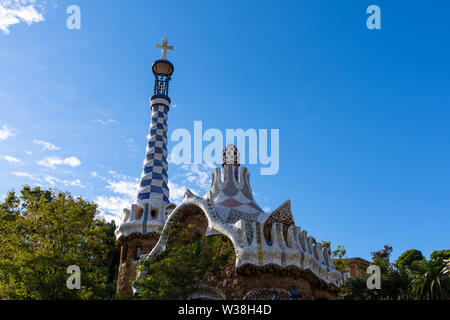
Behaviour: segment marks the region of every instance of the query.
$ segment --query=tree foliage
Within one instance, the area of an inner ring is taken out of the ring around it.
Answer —
[[[345,299],[389,300],[406,299],[449,299],[449,287],[450,275],[444,272],[445,268],[445,264],[442,258],[426,260],[420,251],[413,249],[406,251],[399,257],[394,265],[390,261],[390,255],[392,252],[392,247],[386,244],[383,249],[372,253],[373,263],[379,267],[381,272],[381,290],[368,290],[366,282],[369,275],[365,274],[361,274],[355,277],[346,280],[342,287],[342,293]]]
[[[117,267],[118,250],[114,244],[114,223],[108,223],[97,217],[97,206],[80,198],[74,198],[69,194],[25,186],[18,195],[13,191],[9,192],[3,203],[0,203],[0,269],[0,299],[99,299],[112,297],[115,292],[114,278]],[[72,265],[77,265],[81,271],[81,289],[68,290],[66,283],[68,277],[67,268]]]
[[[225,269],[229,264],[234,250],[232,244],[226,241],[220,236],[207,237],[203,234],[192,239],[193,224],[186,227],[180,224],[172,224],[170,230],[171,238],[161,256],[155,259],[143,259],[139,267],[141,272],[146,276],[135,281],[134,286],[139,290],[141,299],[187,299],[191,293],[195,292],[200,284],[222,281]]]
[[[387,261],[389,264],[390,254],[391,254],[393,250],[392,246],[390,246],[387,244],[383,246],[385,247],[384,248],[378,251],[374,252],[371,253],[373,261],[375,262],[381,260],[379,259]]]
[[[421,251],[415,249],[411,249],[406,251],[396,260],[396,261],[394,265],[397,269],[406,270],[411,266],[414,261],[419,261],[424,259],[424,257]]]
[[[423,300],[429,300],[450,299],[450,276],[444,272],[447,262],[440,258],[437,259],[430,259],[429,261],[423,260],[413,262],[410,268],[413,277],[411,289],[412,297]]]
[[[373,262],[373,264],[379,266],[381,273],[381,289],[368,290],[367,285],[367,280],[370,274],[363,273],[355,277],[349,279],[344,283],[342,291],[343,291],[344,299],[356,299],[379,300],[394,300],[406,298],[408,292],[409,282],[408,275],[403,271],[395,269],[390,260],[390,256],[393,250],[392,246],[384,245],[384,248],[378,251],[371,253]]]
[[[439,259],[446,260],[450,260],[450,249],[448,250],[433,251],[430,256],[430,259],[435,259],[435,260]]]

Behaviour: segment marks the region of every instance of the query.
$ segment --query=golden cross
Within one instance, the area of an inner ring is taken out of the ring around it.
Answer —
[[[167,56],[167,49],[172,50],[175,48],[172,46],[168,46],[168,40],[165,36],[162,40],[162,45],[158,44],[157,43],[156,48],[161,48],[162,50],[161,59],[163,60],[167,60],[166,54]]]

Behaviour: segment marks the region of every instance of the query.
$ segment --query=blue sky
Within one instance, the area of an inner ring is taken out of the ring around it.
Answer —
[[[268,211],[291,198],[296,223],[318,239],[346,246],[349,255],[370,258],[370,252],[381,249],[386,242],[392,245],[394,258],[410,248],[420,249],[427,257],[433,250],[450,249],[449,231],[450,219],[450,82],[448,1],[434,1],[433,5],[419,1],[101,1],[26,1],[17,7],[17,1],[0,0],[0,78],[0,198],[13,188],[18,190],[25,184],[58,188],[97,202],[108,217],[113,218],[135,199],[135,184],[141,173],[150,116],[148,100],[153,90],[152,62],[161,54],[155,47],[165,35],[176,50],[167,55],[176,67],[170,90],[172,107],[169,113],[169,136],[177,128],[193,129],[194,121],[201,120],[204,128],[280,129],[280,171],[274,176],[260,176],[259,165],[248,165],[257,202]],[[212,169],[205,166],[186,167],[169,164],[169,173],[172,201],[179,202],[186,186],[202,194],[209,186]],[[382,30],[368,30],[366,8],[373,4],[381,6]],[[81,30],[68,30],[66,8],[74,3],[81,8]],[[169,141],[169,151],[176,144]]]

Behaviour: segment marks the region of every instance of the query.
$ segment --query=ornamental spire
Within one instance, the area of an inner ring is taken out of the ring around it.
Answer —
[[[151,119],[143,171],[139,188],[137,201],[138,205],[144,208],[144,220],[148,217],[147,212],[154,210],[161,221],[165,219],[164,215],[166,208],[170,203],[169,199],[168,176],[167,172],[168,168],[167,133],[167,123],[170,100],[168,96],[169,83],[174,70],[172,63],[166,59],[167,49],[172,50],[174,46],[167,46],[168,40],[164,38],[161,45],[156,46],[162,49],[162,54],[161,59],[157,60],[153,63],[152,70],[155,77],[154,93],[150,100],[151,115]]]
[[[158,44],[157,43],[156,48],[160,48],[162,49],[161,58],[159,59],[163,60],[167,60],[166,54],[167,56],[167,50],[174,50],[174,47],[172,46],[168,46],[168,40],[165,36],[162,40],[162,45]]]

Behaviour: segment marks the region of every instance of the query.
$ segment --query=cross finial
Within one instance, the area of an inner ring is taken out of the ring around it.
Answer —
[[[172,46],[168,46],[168,40],[165,36],[162,40],[162,45],[158,44],[157,43],[156,48],[160,48],[162,49],[161,60],[167,60],[166,54],[167,56],[167,49],[172,50],[175,48]]]

